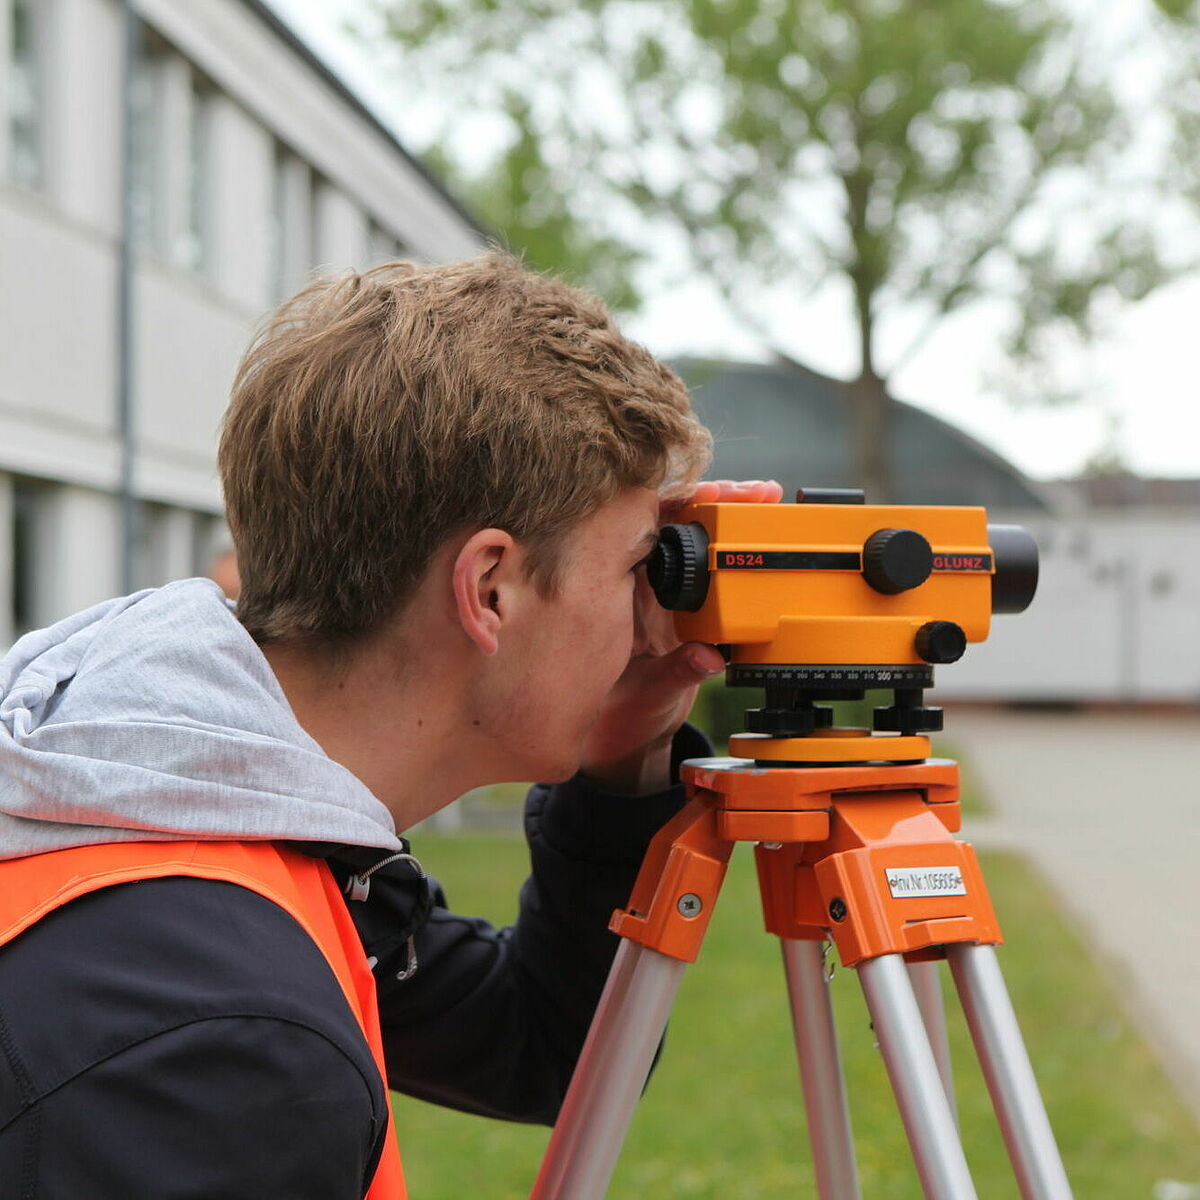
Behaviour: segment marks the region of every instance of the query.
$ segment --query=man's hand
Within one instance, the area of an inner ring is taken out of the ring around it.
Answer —
[[[613,689],[585,744],[581,770],[592,780],[611,791],[629,794],[646,794],[663,790],[670,784],[671,741],[691,709],[700,683],[724,670],[724,661],[715,647],[700,643],[680,643],[675,633],[673,614],[658,604],[643,571],[638,572],[635,615],[642,652],[635,655]],[[698,484],[686,501],[677,500],[661,509],[660,523],[669,523],[675,510],[684,503],[777,503],[782,497],[782,486],[774,481],[706,481]]]

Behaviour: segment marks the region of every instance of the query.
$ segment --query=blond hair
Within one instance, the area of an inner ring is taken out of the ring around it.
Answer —
[[[629,486],[664,488],[696,478],[708,460],[709,440],[678,377],[641,347],[623,337],[600,302],[556,280],[530,272],[511,256],[495,252],[450,265],[388,264],[368,272],[318,280],[278,309],[255,339],[237,373],[220,443],[219,463],[242,582],[238,616],[259,642],[299,639],[342,640],[369,632],[404,606],[440,545],[459,531],[498,526],[527,547],[539,588],[553,590],[564,533]]]

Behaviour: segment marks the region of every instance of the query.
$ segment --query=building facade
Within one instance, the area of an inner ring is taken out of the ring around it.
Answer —
[[[976,700],[1006,698],[1047,703],[1200,705],[1200,505],[1194,497],[1197,481],[1131,481],[1147,485],[1127,498],[1113,497],[1095,481],[1083,480],[1060,486],[1063,501],[1054,514],[998,513],[996,518],[1026,524],[1040,545],[1040,577],[1037,595],[1026,614],[995,617],[987,643],[971,647],[961,663],[939,670],[937,696]]]
[[[0,0],[0,643],[128,587],[149,586],[202,571],[224,533],[214,459],[217,430],[235,367],[260,317],[317,269],[358,269],[399,256],[446,261],[479,252],[485,234],[444,190],[258,0]]]

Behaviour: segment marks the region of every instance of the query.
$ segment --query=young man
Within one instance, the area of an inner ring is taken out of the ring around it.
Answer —
[[[674,765],[706,744],[682,723],[698,681],[722,665],[713,647],[675,646],[669,616],[648,603],[640,566],[655,540],[661,496],[685,492],[706,460],[707,438],[678,379],[618,333],[598,303],[499,254],[451,266],[396,265],[312,286],[277,312],[241,365],[222,437],[220,464],[242,583],[236,616],[212,582],[191,580],[106,603],[22,639],[0,665],[0,1190],[14,1197],[394,1199],[404,1193],[384,1084],[453,1106],[517,1120],[553,1121],[613,953],[606,919],[625,899],[648,839],[681,802]],[[503,931],[452,915],[397,833],[481,783],[538,778],[525,815],[533,865],[516,926]],[[771,498],[755,487],[728,496]]]

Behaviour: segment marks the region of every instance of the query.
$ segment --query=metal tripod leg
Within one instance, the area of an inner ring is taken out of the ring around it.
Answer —
[[[992,945],[961,944],[947,948],[947,955],[978,1056],[1012,1163],[1023,1200],[1071,1200],[1071,1190]]]
[[[931,1200],[976,1200],[977,1196],[925,1027],[902,956],[889,954],[862,962],[857,969],[926,1199]]]
[[[837,1041],[829,986],[825,968],[823,943],[785,938],[781,940],[817,1187],[819,1200],[861,1200],[844,1077]]]
[[[916,998],[929,1039],[952,1113],[957,1124],[957,1110],[944,1005],[940,980],[939,963],[935,961],[908,964],[908,971]]]
[[[608,1187],[630,1121],[655,1058],[686,963],[632,942],[622,940],[565,1099],[530,1200],[601,1200]]]

